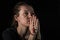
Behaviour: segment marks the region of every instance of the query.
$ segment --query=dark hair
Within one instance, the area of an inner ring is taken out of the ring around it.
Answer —
[[[13,18],[11,26],[17,27],[18,25],[17,21],[15,20],[14,15],[19,16],[19,13],[18,13],[20,10],[20,6],[31,6],[24,2],[20,2],[16,4],[13,9]]]

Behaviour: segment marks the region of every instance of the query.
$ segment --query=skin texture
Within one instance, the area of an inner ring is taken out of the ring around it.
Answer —
[[[22,6],[18,9],[20,9],[18,18],[15,14],[14,17],[15,19],[18,23],[17,31],[19,35],[20,34],[22,37],[23,35],[24,34],[27,27],[29,27],[29,31],[31,32],[30,37],[29,35],[29,39],[27,40],[33,40],[34,36],[32,35],[31,35],[32,34],[35,34],[34,30],[35,31],[34,29],[38,29],[38,20],[36,16],[34,15],[34,11],[32,7],[28,6],[29,7],[25,6]],[[32,38],[31,39],[31,37],[32,37]]]

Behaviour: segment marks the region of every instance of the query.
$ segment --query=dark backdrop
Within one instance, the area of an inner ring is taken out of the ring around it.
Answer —
[[[57,36],[60,36],[59,33],[60,35],[59,31],[60,27],[59,29],[60,23],[59,24],[60,18],[59,19],[60,14],[60,4],[59,6],[60,1],[59,0],[55,1],[57,0],[48,0],[50,1],[46,0],[26,0],[24,1],[25,0],[20,0],[21,1],[23,1],[29,4],[33,6],[34,9],[37,14],[38,18],[39,16],[41,27],[41,35],[43,40],[50,40],[54,39],[52,40],[57,39],[58,40],[60,38]],[[10,27],[10,25],[12,18],[12,11],[11,11],[14,6],[17,2],[19,2],[19,0],[5,0],[1,0],[0,3],[0,39],[2,39],[2,32],[8,27]]]

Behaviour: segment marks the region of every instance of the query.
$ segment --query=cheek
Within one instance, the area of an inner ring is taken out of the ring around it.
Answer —
[[[26,20],[25,18],[21,20],[25,23],[27,23],[27,19]]]
[[[27,23],[27,19],[26,18],[22,18],[21,17],[20,22],[25,23]]]
[[[25,18],[21,17],[18,22],[19,23],[24,24],[22,25],[28,26],[29,25],[28,22],[27,18],[23,17]]]

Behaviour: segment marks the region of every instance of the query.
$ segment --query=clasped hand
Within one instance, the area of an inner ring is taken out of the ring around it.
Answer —
[[[30,23],[29,28],[30,33],[33,34],[37,33],[38,29],[38,27],[39,21],[37,17],[33,15],[30,19]]]

